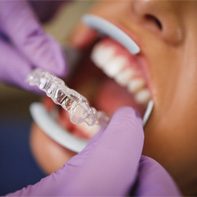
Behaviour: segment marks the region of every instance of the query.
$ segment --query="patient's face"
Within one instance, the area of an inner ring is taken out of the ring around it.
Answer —
[[[140,88],[148,88],[151,96],[155,103],[154,110],[148,123],[145,128],[145,139],[144,154],[150,156],[158,161],[168,170],[185,193],[192,193],[196,192],[197,176],[197,156],[196,152],[197,148],[197,123],[196,119],[197,115],[197,93],[196,89],[197,85],[197,25],[196,21],[197,13],[197,1],[170,1],[166,0],[162,1],[156,0],[127,0],[123,1],[119,0],[105,0],[99,2],[91,12],[96,15],[101,16],[117,25],[133,37],[141,49],[141,53],[137,57],[137,61],[144,66],[143,75],[142,75],[146,85],[138,87],[132,94],[136,95]],[[72,40],[73,46],[84,49],[88,47],[98,38],[96,32],[82,24]],[[57,167],[63,163],[66,159],[74,154],[59,147],[61,152],[61,161],[55,166]],[[144,100],[140,100],[141,104],[137,103],[140,112],[143,113],[143,109],[149,97],[147,96]],[[115,106],[103,105],[104,109],[110,113],[122,102],[120,102]],[[103,47],[114,47],[114,42],[109,39],[104,42]],[[115,56],[127,56],[127,53],[121,52],[122,53]],[[108,88],[113,89],[113,81]],[[130,105],[130,101],[126,101],[122,103]],[[54,143],[54,150],[58,146]],[[124,99],[120,95],[119,100]],[[38,128],[33,131],[37,133]],[[45,135],[42,142],[45,140]]]

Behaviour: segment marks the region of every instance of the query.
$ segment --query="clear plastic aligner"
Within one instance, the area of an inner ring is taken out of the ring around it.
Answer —
[[[29,74],[28,79],[27,79],[29,84],[33,86],[37,86],[40,90],[44,91],[47,95],[49,97],[57,104],[61,106],[67,111],[68,111],[71,122],[75,124],[79,124],[85,122],[87,125],[92,126],[96,124],[97,124],[101,126],[105,126],[109,119],[107,115],[104,112],[98,111],[94,108],[89,106],[87,99],[74,90],[69,88],[64,82],[64,81],[53,75],[47,72],[40,69],[35,69],[34,71]]]

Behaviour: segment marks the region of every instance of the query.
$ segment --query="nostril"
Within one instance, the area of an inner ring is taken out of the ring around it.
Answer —
[[[166,0],[167,1],[157,0],[133,0],[132,7],[133,14],[135,18],[137,23],[139,23],[143,32],[143,29],[148,31],[148,32],[153,34],[157,38],[161,39],[169,44],[176,45],[181,43],[184,39],[184,25],[178,9],[175,7],[173,2]]]
[[[161,31],[163,28],[162,24],[158,18],[153,15],[150,14],[146,14],[144,17],[146,21],[147,21],[153,24]]]

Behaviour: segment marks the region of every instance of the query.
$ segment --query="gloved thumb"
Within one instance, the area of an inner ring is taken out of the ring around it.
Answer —
[[[158,162],[151,158],[146,156],[142,156],[140,162],[138,178],[137,185],[137,189],[134,195],[137,196],[181,196],[181,194],[178,188],[172,178],[168,173]]]
[[[66,73],[66,69],[60,46],[56,43],[54,39],[45,33],[40,25],[36,19],[27,1],[23,0],[18,0],[14,1],[0,1],[0,17],[1,31],[7,35],[10,40],[15,46],[24,56],[33,65],[36,67],[40,67],[49,71],[57,75],[62,75]]]
[[[67,195],[69,196],[76,195],[80,196],[95,195],[108,195],[112,196],[117,195],[126,195],[136,178],[139,163],[142,151],[144,137],[143,133],[142,122],[133,109],[128,107],[124,107],[117,111],[112,118],[108,126],[90,141],[86,148],[80,153],[67,162],[63,168],[42,180],[38,183],[32,186],[30,186],[13,194],[13,196],[20,195],[26,196],[33,195],[31,196],[42,195],[58,195],[63,196]]]
[[[128,107],[125,107],[120,109],[115,113],[107,127],[93,139],[81,153],[69,161],[67,165],[75,166],[72,174],[72,178],[69,182],[68,195],[122,195],[127,193],[135,180],[141,155],[143,146],[144,136],[141,118],[139,117],[133,109]]]

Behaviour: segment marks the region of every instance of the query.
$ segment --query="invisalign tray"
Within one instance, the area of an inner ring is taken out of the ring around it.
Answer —
[[[64,81],[48,72],[44,71],[40,69],[35,69],[35,70],[31,72],[28,76],[27,80],[30,86],[37,86],[40,90],[45,92],[47,96],[51,98],[57,105],[59,105],[68,112],[70,119],[74,124],[78,124],[85,123],[89,126],[92,126],[96,124],[100,125],[102,127],[106,125],[109,119],[104,112],[97,111],[95,108],[89,106],[87,99],[74,90],[69,88],[64,82]]]
[[[85,98],[77,92],[67,87],[63,81],[49,73],[39,69],[35,69],[28,77],[28,81],[30,85],[37,86],[41,90],[45,92],[55,103],[62,106],[69,114],[70,119],[73,123],[78,124],[85,122],[87,124],[91,126],[97,124],[98,126],[98,130],[105,127],[109,120],[109,119],[104,112],[96,111],[96,109],[89,106],[87,99]],[[69,132],[65,131],[62,127],[58,125],[54,118],[52,113],[47,112],[42,104],[35,103],[31,105],[30,110],[33,118],[38,125],[42,128],[44,132],[57,142],[63,146],[75,152],[79,152],[86,146],[87,142],[86,140],[83,140],[70,134]],[[153,107],[153,103],[154,102],[150,101],[147,106],[146,112],[145,112],[143,120],[143,125],[145,125],[152,111]]]

